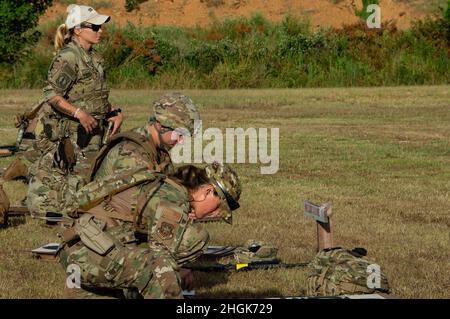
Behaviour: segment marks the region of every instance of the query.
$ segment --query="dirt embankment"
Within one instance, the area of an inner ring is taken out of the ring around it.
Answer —
[[[228,17],[244,16],[249,17],[257,11],[272,21],[279,21],[288,14],[309,19],[313,27],[339,27],[357,22],[359,18],[354,13],[355,8],[361,9],[361,0],[312,0],[308,1],[302,0],[147,0],[139,5],[139,9],[131,12],[125,12],[125,0],[109,1],[92,0],[83,2],[96,6],[99,12],[113,16],[111,20],[123,26],[129,21],[135,24],[150,25],[174,25],[192,27],[197,25],[204,26],[209,24],[217,19],[221,20]],[[424,14],[417,11],[413,8],[398,0],[380,0],[382,21],[395,20],[399,28],[407,28],[413,19],[423,18]],[[65,15],[67,4],[56,3],[48,9],[46,14],[42,19],[48,21],[54,19],[59,15]]]

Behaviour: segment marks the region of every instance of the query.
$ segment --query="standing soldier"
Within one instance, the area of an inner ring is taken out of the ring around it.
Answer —
[[[123,120],[122,114],[115,112],[108,100],[109,95],[102,58],[92,47],[100,41],[102,33],[102,25],[110,20],[109,16],[99,14],[92,7],[72,4],[67,9],[68,15],[64,24],[59,25],[55,39],[55,47],[57,54],[51,64],[48,74],[48,84],[44,89],[44,98],[51,105],[51,109],[43,116],[42,121],[44,134],[49,146],[43,153],[39,159],[31,168],[27,204],[30,208],[32,213],[45,213],[45,211],[58,211],[59,204],[69,199],[79,185],[83,183],[82,177],[90,167],[90,163],[100,148],[110,122],[113,126],[111,136],[118,131]]]

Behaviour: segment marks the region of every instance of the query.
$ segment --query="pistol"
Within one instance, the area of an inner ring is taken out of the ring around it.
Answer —
[[[121,113],[121,109],[119,107],[118,109],[108,112],[105,117],[105,120],[108,124],[107,128],[103,136],[102,141],[102,145],[106,145],[107,143],[114,126],[115,125],[111,122],[108,122],[107,120],[120,114]]]

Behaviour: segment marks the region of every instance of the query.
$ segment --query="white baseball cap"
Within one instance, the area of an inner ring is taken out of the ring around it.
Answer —
[[[82,22],[86,22],[97,25],[102,25],[110,20],[110,16],[104,15],[99,14],[96,10],[91,7],[83,5],[70,4],[67,9],[68,15],[66,19],[65,24],[68,29],[71,29],[76,26],[82,23]]]

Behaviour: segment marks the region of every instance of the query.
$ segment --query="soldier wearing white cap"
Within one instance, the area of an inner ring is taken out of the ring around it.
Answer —
[[[78,122],[83,126],[87,133],[93,136],[101,135],[102,131],[99,124],[99,119],[112,109],[108,100],[109,92],[106,83],[103,60],[92,46],[100,41],[102,33],[102,25],[110,20],[109,16],[100,14],[91,7],[72,4],[67,7],[68,15],[64,24],[59,25],[55,39],[55,47],[57,54],[49,68],[48,85],[44,89],[44,94],[52,106],[57,116],[74,122]],[[114,132],[119,128],[122,118],[113,119],[115,125]],[[53,131],[48,134],[50,139],[55,139],[54,135],[58,133]]]
[[[47,85],[43,90],[45,98],[51,106],[50,110],[46,111],[42,118],[43,134],[40,138],[47,146],[39,159],[30,169],[30,179],[27,197],[27,206],[33,214],[40,215],[50,211],[60,211],[62,203],[71,201],[71,196],[84,182],[84,177],[88,170],[91,162],[104,142],[109,127],[113,124],[109,135],[115,134],[120,127],[123,120],[122,114],[110,114],[114,109],[109,101],[109,90],[107,86],[103,59],[92,47],[101,40],[103,24],[110,20],[109,16],[100,14],[91,7],[82,5],[70,4],[67,9],[68,14],[64,24],[59,26],[55,38],[56,55],[51,64],[48,72]]]

